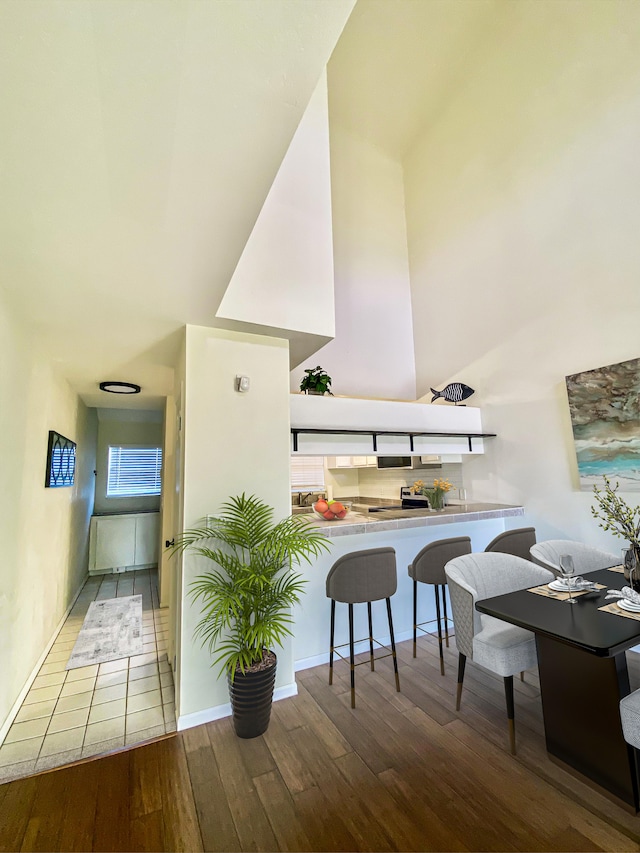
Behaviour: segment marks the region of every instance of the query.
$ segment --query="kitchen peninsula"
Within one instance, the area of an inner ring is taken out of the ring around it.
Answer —
[[[314,515],[308,516],[330,541],[330,549],[310,565],[302,566],[301,571],[307,582],[301,604],[294,609],[294,653],[296,670],[328,662],[330,605],[325,589],[326,577],[333,563],[340,557],[353,551],[382,547],[393,547],[396,552],[398,584],[396,593],[391,600],[396,643],[412,638],[412,582],[408,576],[407,567],[426,544],[441,539],[469,535],[473,551],[482,551],[494,537],[505,530],[505,520],[524,515],[524,507],[491,503],[472,502],[450,505],[439,511],[424,509],[387,509],[382,512],[369,512],[369,504],[361,497],[353,501],[352,510],[344,520],[324,521]],[[418,622],[435,619],[433,588],[419,584],[418,603]],[[373,603],[373,635],[386,644],[388,638],[385,601]],[[336,644],[346,642],[348,637],[347,605],[336,608]],[[366,607],[354,607],[355,638],[368,637]],[[363,642],[356,650],[366,649]],[[454,678],[456,673],[446,673]],[[520,526],[515,522],[510,527]]]
[[[329,539],[347,535],[372,534],[387,530],[399,530],[493,519],[500,519],[524,514],[524,507],[492,503],[476,502],[447,505],[444,509],[436,511],[427,508],[411,509],[385,508],[383,501],[378,501],[375,512],[369,511],[372,504],[363,499],[356,499],[352,504],[352,510],[345,519],[337,521],[325,521],[314,515],[313,521]],[[448,533],[442,533],[438,538],[450,537]],[[365,544],[361,547],[371,547]]]

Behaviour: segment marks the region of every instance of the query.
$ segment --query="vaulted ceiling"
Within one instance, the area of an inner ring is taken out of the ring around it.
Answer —
[[[0,288],[62,372],[90,405],[103,404],[95,385],[100,379],[114,378],[142,383],[149,403],[169,392],[179,330],[185,322],[213,326],[217,308],[316,83],[337,44],[329,69],[331,117],[370,137],[392,157],[401,158],[418,132],[434,117],[460,74],[469,73],[474,47],[499,0],[363,0],[351,15],[354,0],[42,0],[3,0],[0,10],[0,106],[4,130],[0,137],[0,240]]]
[[[0,9],[0,109],[3,127],[0,142],[1,241],[0,282],[15,310],[36,330],[36,338],[88,403],[98,403],[94,384],[102,378],[134,379],[152,396],[169,392],[178,329],[185,323],[210,324],[284,154],[353,5],[353,0],[194,0],[85,0],[40,0],[33,2],[3,0]]]

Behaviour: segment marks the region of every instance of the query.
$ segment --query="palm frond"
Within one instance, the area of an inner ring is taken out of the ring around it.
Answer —
[[[224,501],[218,516],[208,516],[200,526],[186,530],[171,549],[172,553],[189,551],[213,563],[217,567],[199,575],[190,583],[189,596],[201,606],[200,617],[193,634],[213,655],[212,664],[233,675],[238,667],[243,672],[261,658],[263,649],[281,646],[286,637],[292,635],[293,619],[289,609],[300,602],[306,580],[292,569],[303,561],[311,563],[331,545],[313,524],[301,517],[288,517],[274,524],[272,508],[254,496],[243,494]]]

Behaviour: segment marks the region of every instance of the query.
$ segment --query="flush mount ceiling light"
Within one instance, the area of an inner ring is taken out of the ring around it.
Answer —
[[[141,386],[132,383],[115,381],[107,381],[99,383],[99,386],[102,391],[119,394],[136,394],[141,392]]]

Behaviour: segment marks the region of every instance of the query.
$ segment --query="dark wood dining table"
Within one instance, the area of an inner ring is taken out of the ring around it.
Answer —
[[[640,643],[640,621],[599,610],[612,600],[605,601],[606,589],[621,589],[626,583],[623,574],[606,569],[588,574],[588,579],[604,585],[605,589],[578,595],[574,604],[523,590],[478,601],[475,606],[478,611],[530,630],[535,633],[546,744],[550,758],[585,776],[610,796],[635,812],[639,811],[638,770],[635,750],[624,741],[619,709],[620,699],[631,692],[625,651]]]

